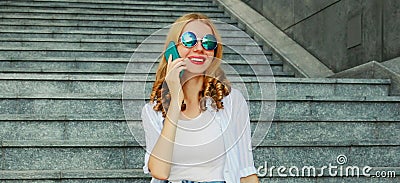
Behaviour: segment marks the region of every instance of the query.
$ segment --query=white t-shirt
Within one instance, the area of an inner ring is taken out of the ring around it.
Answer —
[[[215,114],[208,110],[203,112],[198,116],[191,120],[180,120],[178,121],[172,160],[173,163],[171,169],[170,176],[168,180],[172,182],[181,182],[182,180],[201,181],[224,181],[223,173],[223,169],[225,161],[225,150],[220,127],[218,123],[215,119]]]
[[[251,138],[249,112],[247,104],[240,91],[232,88],[231,93],[223,99],[224,109],[220,109],[218,112],[214,112],[208,101],[208,113],[204,112],[200,115],[216,114],[211,116],[214,120],[210,124],[210,128],[219,130],[220,137],[222,137],[223,149],[226,153],[219,159],[210,162],[214,165],[220,164],[222,170],[224,180],[228,183],[240,183],[240,178],[256,173],[251,147]],[[160,135],[164,119],[161,113],[153,110],[154,103],[145,105],[142,111],[142,118],[146,141],[146,145],[145,164],[143,168],[145,173],[149,173],[148,168],[148,161],[152,150]],[[188,158],[181,154],[173,157],[175,161],[183,161]],[[170,178],[174,178],[174,164],[171,168]],[[153,178],[151,182],[154,183],[163,182]],[[217,133],[214,131],[203,131],[207,133]],[[221,149],[217,149],[214,153],[218,154]],[[210,158],[206,156],[200,156],[197,158]],[[214,141],[221,143],[221,139]],[[205,116],[199,116],[196,120]],[[178,129],[176,134],[179,136]],[[223,166],[219,163],[224,162]],[[206,180],[197,180],[200,181],[208,181]],[[214,166],[208,166],[209,168]],[[197,175],[200,172],[196,172]],[[188,180],[197,181],[190,179]],[[191,176],[195,177],[196,175]]]

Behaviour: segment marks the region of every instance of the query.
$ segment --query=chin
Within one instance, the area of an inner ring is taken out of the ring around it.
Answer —
[[[188,69],[184,71],[190,73],[190,75],[204,75],[205,70],[192,70]]]

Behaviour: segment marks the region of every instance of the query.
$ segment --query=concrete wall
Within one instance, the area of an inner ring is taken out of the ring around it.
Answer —
[[[400,56],[400,1],[398,0],[243,0],[249,5],[259,12],[320,60],[327,66],[335,72],[339,72],[370,61],[375,60],[380,62]]]

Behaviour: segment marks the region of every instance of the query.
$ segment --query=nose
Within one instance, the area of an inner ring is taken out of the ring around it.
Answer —
[[[204,51],[202,45],[201,40],[197,40],[197,43],[194,47],[194,51]]]

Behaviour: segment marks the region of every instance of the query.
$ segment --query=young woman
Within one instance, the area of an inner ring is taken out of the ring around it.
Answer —
[[[146,139],[146,150],[144,172],[152,174],[152,182],[166,182],[179,183],[183,182],[228,183],[253,183],[258,182],[251,149],[250,132],[250,123],[248,109],[245,99],[239,91],[230,87],[230,84],[220,66],[223,52],[221,38],[212,22],[204,15],[196,13],[191,13],[178,18],[168,33],[165,45],[165,50],[170,41],[174,41],[180,57],[174,60],[163,57],[160,61],[150,98],[150,103],[146,104],[142,111],[142,118]]]

